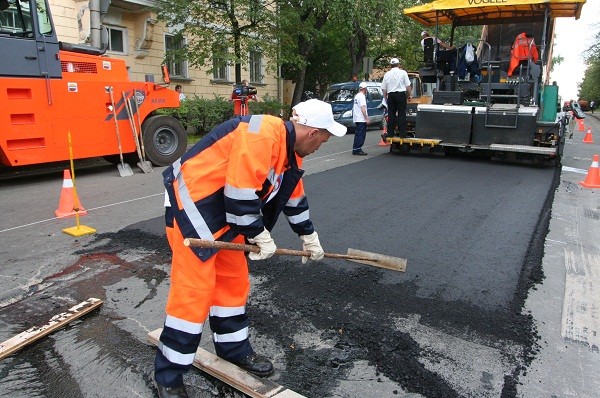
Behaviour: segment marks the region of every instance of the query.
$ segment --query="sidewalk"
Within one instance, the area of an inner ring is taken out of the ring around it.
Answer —
[[[578,184],[585,179],[594,154],[600,154],[600,115],[586,112],[585,131],[574,131],[571,139],[566,139],[559,185],[555,193],[548,234],[546,238],[543,268],[545,278],[536,290],[531,290],[523,310],[535,319],[540,337],[539,351],[524,375],[520,377],[521,384],[518,388],[518,396],[530,398],[539,397],[566,397],[591,398],[600,396],[600,378],[598,372],[600,363],[600,189],[587,189]],[[594,143],[590,144],[582,143],[589,126],[591,126]]]

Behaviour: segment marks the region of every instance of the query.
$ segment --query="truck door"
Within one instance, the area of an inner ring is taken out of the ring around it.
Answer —
[[[0,76],[23,77],[60,77],[60,62],[56,56],[58,52],[58,42],[53,27],[47,3],[43,1],[38,2],[34,1],[24,2],[17,0],[9,0],[0,4],[4,4],[5,9],[0,10]]]

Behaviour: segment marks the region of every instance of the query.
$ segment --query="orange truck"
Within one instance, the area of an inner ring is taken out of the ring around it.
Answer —
[[[3,17],[0,24],[0,104],[0,165],[12,167],[69,160],[68,132],[72,138],[72,150],[74,158],[103,157],[117,165],[121,152],[127,161],[134,161],[138,148],[142,146],[149,161],[158,167],[170,164],[182,155],[187,146],[186,131],[178,120],[169,116],[156,114],[159,108],[174,108],[179,106],[178,93],[162,84],[156,84],[150,74],[144,82],[130,82],[125,61],[104,56],[105,49],[93,46],[63,43],[58,41],[47,0],[2,0],[0,4],[0,11]],[[132,116],[127,113],[126,100],[131,104]]]

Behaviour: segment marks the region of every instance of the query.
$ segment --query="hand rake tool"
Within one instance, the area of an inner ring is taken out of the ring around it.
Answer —
[[[126,92],[122,92],[123,99],[129,120],[132,131],[134,141],[135,141],[136,148],[139,160],[137,164],[140,169],[145,173],[153,172],[152,164],[148,161],[143,159],[140,149],[140,144],[135,123],[133,112],[130,100],[128,98]],[[135,97],[131,100],[135,101]]]
[[[111,109],[115,123],[120,160],[120,164],[117,165],[118,170],[121,177],[130,176],[134,174],[129,164],[124,162],[123,154],[122,149],[118,122],[113,93],[113,86],[107,86],[106,89],[109,93],[111,102]]]

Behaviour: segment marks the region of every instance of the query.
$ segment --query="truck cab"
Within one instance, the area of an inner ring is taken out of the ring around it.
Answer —
[[[150,75],[145,82],[131,82],[124,60],[103,56],[105,49],[98,46],[65,43],[58,40],[48,0],[0,0],[0,46],[2,53],[0,61],[0,165],[11,167],[69,160],[68,133],[72,135],[73,158],[103,157],[112,162],[118,162],[120,153],[132,161],[141,141],[148,159],[155,165],[162,166],[170,164],[183,154],[187,146],[186,132],[180,122],[169,116],[156,114],[157,109],[179,107],[179,94],[161,84],[156,84]],[[98,25],[91,29],[100,35],[100,10],[96,9]],[[125,102],[133,103],[134,116],[129,116]]]

